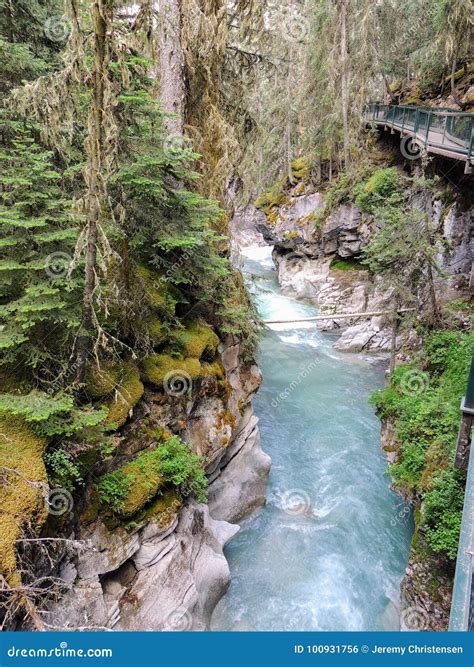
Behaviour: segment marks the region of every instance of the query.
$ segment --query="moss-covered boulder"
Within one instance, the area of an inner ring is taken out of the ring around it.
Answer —
[[[161,355],[151,355],[142,362],[142,374],[145,381],[158,387],[163,387],[165,380],[175,377],[191,378],[191,380],[197,380],[201,375],[201,364],[199,359],[194,358],[178,359],[170,355],[163,354]]]
[[[149,316],[143,323],[143,327],[144,331],[149,338],[152,345],[156,347],[163,344],[167,339],[169,335],[168,329],[159,317],[155,316]]]
[[[22,526],[28,525],[36,529],[41,527],[48,517],[45,502],[45,493],[47,489],[47,476],[43,460],[45,442],[33,433],[30,428],[22,418],[0,415],[0,473],[2,480],[0,488],[0,571],[10,586],[18,586],[21,582],[20,574],[16,570],[16,544],[21,534]]]
[[[219,343],[219,338],[211,328],[206,324],[194,321],[190,323],[184,330],[180,330],[175,334],[175,338],[185,358],[193,357],[191,358],[201,359],[205,354],[207,358],[214,358],[217,352],[217,348]]]
[[[307,157],[303,157],[295,160],[291,163],[292,175],[294,181],[299,181],[307,179],[309,175],[309,163]]]
[[[219,381],[225,381],[225,371],[221,361],[218,359],[210,363],[202,363],[201,377],[206,378],[214,378]]]
[[[175,308],[178,303],[185,303],[186,301],[179,289],[170,283],[166,277],[146,266],[141,265],[136,270],[136,275],[143,292],[142,296],[144,301],[152,311],[168,317],[173,317],[175,313]]]
[[[85,390],[90,397],[96,399],[100,399],[110,395],[120,380],[122,365],[108,361],[100,364],[100,368],[95,364],[87,369],[86,374]]]
[[[130,518],[139,512],[146,504],[152,500],[165,485],[165,480],[159,469],[160,460],[157,450],[143,452],[116,470],[105,475],[99,480],[98,489],[100,500],[104,509],[112,511],[121,518]]]
[[[106,419],[106,423],[117,428],[121,428],[127,420],[131,410],[135,407],[142,397],[144,392],[144,387],[141,381],[139,371],[131,362],[127,364],[123,364],[121,368],[119,381],[115,388],[115,394],[113,398],[107,405],[109,412]]]
[[[141,521],[154,519],[158,520],[160,526],[164,526],[168,524],[176,514],[183,504],[181,497],[176,489],[171,489],[160,495],[154,500],[142,511],[136,516],[136,521]]]

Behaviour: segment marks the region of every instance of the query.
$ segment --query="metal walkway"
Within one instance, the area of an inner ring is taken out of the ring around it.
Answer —
[[[459,435],[455,467],[467,470],[467,475],[463,513],[456,567],[452,600],[449,631],[474,631],[474,581],[473,570],[474,548],[474,448],[472,444],[472,430],[474,423],[474,358],[473,356],[466,394],[461,405],[462,420]]]
[[[387,105],[380,103],[371,103],[364,108],[364,117],[367,122],[393,132],[398,131],[402,137],[412,137],[411,145],[402,145],[402,153],[409,159],[417,159],[422,151],[465,162],[466,168],[466,173],[474,173],[474,113],[459,112],[446,109],[435,109],[401,105]]]

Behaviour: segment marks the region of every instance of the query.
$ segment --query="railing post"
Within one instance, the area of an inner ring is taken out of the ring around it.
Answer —
[[[445,112],[444,116],[443,131],[442,145],[444,145],[445,141],[447,126],[448,120],[448,116]]]
[[[455,461],[455,467],[461,469],[466,469],[468,464],[471,444],[471,434],[474,423],[474,357],[473,355],[466,394],[461,403],[461,421],[458,438]]]
[[[414,125],[414,136],[416,136],[419,124],[419,119],[420,113],[418,107],[416,110]]]
[[[468,148],[468,158],[469,164],[472,157],[473,157],[474,137],[474,119],[472,118],[471,117],[470,128],[471,132],[470,133],[470,138]]]
[[[426,148],[428,144],[430,127],[433,114],[433,113],[430,109],[428,116],[427,127],[426,131],[425,148]]]

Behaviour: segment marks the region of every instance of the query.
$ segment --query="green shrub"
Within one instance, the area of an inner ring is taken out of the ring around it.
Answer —
[[[160,446],[157,451],[159,456],[159,468],[165,479],[179,489],[184,496],[191,495],[195,496],[199,502],[207,502],[207,480],[202,465],[202,458],[192,453],[190,447],[184,443],[177,437],[173,436]]]
[[[449,559],[454,561],[457,555],[459,535],[462,515],[465,477],[458,471],[450,469],[443,472],[435,481],[432,490],[424,496],[423,526],[427,543],[434,552],[445,554]]]
[[[70,490],[74,490],[75,486],[83,483],[82,476],[79,467],[74,461],[73,456],[63,449],[58,449],[47,453],[44,458],[49,473],[49,477],[52,486],[64,488]]]
[[[356,186],[356,196],[355,201],[357,205],[363,212],[371,214],[382,205],[386,206],[391,205],[399,200],[401,187],[399,174],[397,168],[389,167],[391,168],[380,169],[374,172],[372,176],[364,183]]]
[[[190,447],[184,443],[175,435],[154,449],[142,452],[116,470],[106,474],[99,480],[98,489],[100,500],[103,506],[123,518],[131,518],[159,494],[163,493],[169,486],[174,487],[183,498],[192,495],[200,502],[207,501],[207,480],[203,470],[201,457],[193,454]]]
[[[432,551],[454,561],[456,557],[462,511],[464,491],[464,474],[454,469],[453,464],[460,418],[459,407],[461,399],[465,392],[472,356],[474,352],[474,333],[439,331],[427,336],[423,354],[415,364],[403,365],[395,370],[389,387],[373,395],[372,401],[381,417],[394,420],[397,440],[400,444],[400,453],[397,463],[391,466],[390,470],[395,486],[421,499],[423,509],[419,527]],[[417,381],[411,385],[419,390],[407,391],[413,378]]]

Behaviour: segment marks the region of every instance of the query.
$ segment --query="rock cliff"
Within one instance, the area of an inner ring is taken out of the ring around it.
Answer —
[[[234,522],[265,502],[266,483],[271,461],[260,447],[258,420],[253,414],[251,401],[261,382],[260,372],[254,364],[242,362],[239,344],[230,337],[219,349],[219,358],[224,374],[220,389],[212,377],[193,388],[192,394],[173,398],[148,387],[126,432],[119,459],[126,460],[146,445],[142,436],[143,424],[176,433],[206,459],[209,484],[209,505],[199,504],[189,499],[181,500],[171,493],[162,496],[127,523],[112,522],[93,509],[93,498],[89,495],[83,512],[68,536],[75,546],[65,550],[56,571],[68,590],[47,611],[47,628],[102,628],[118,630],[204,630],[208,628],[213,609],[230,583],[229,569],[222,549],[240,528]]]

